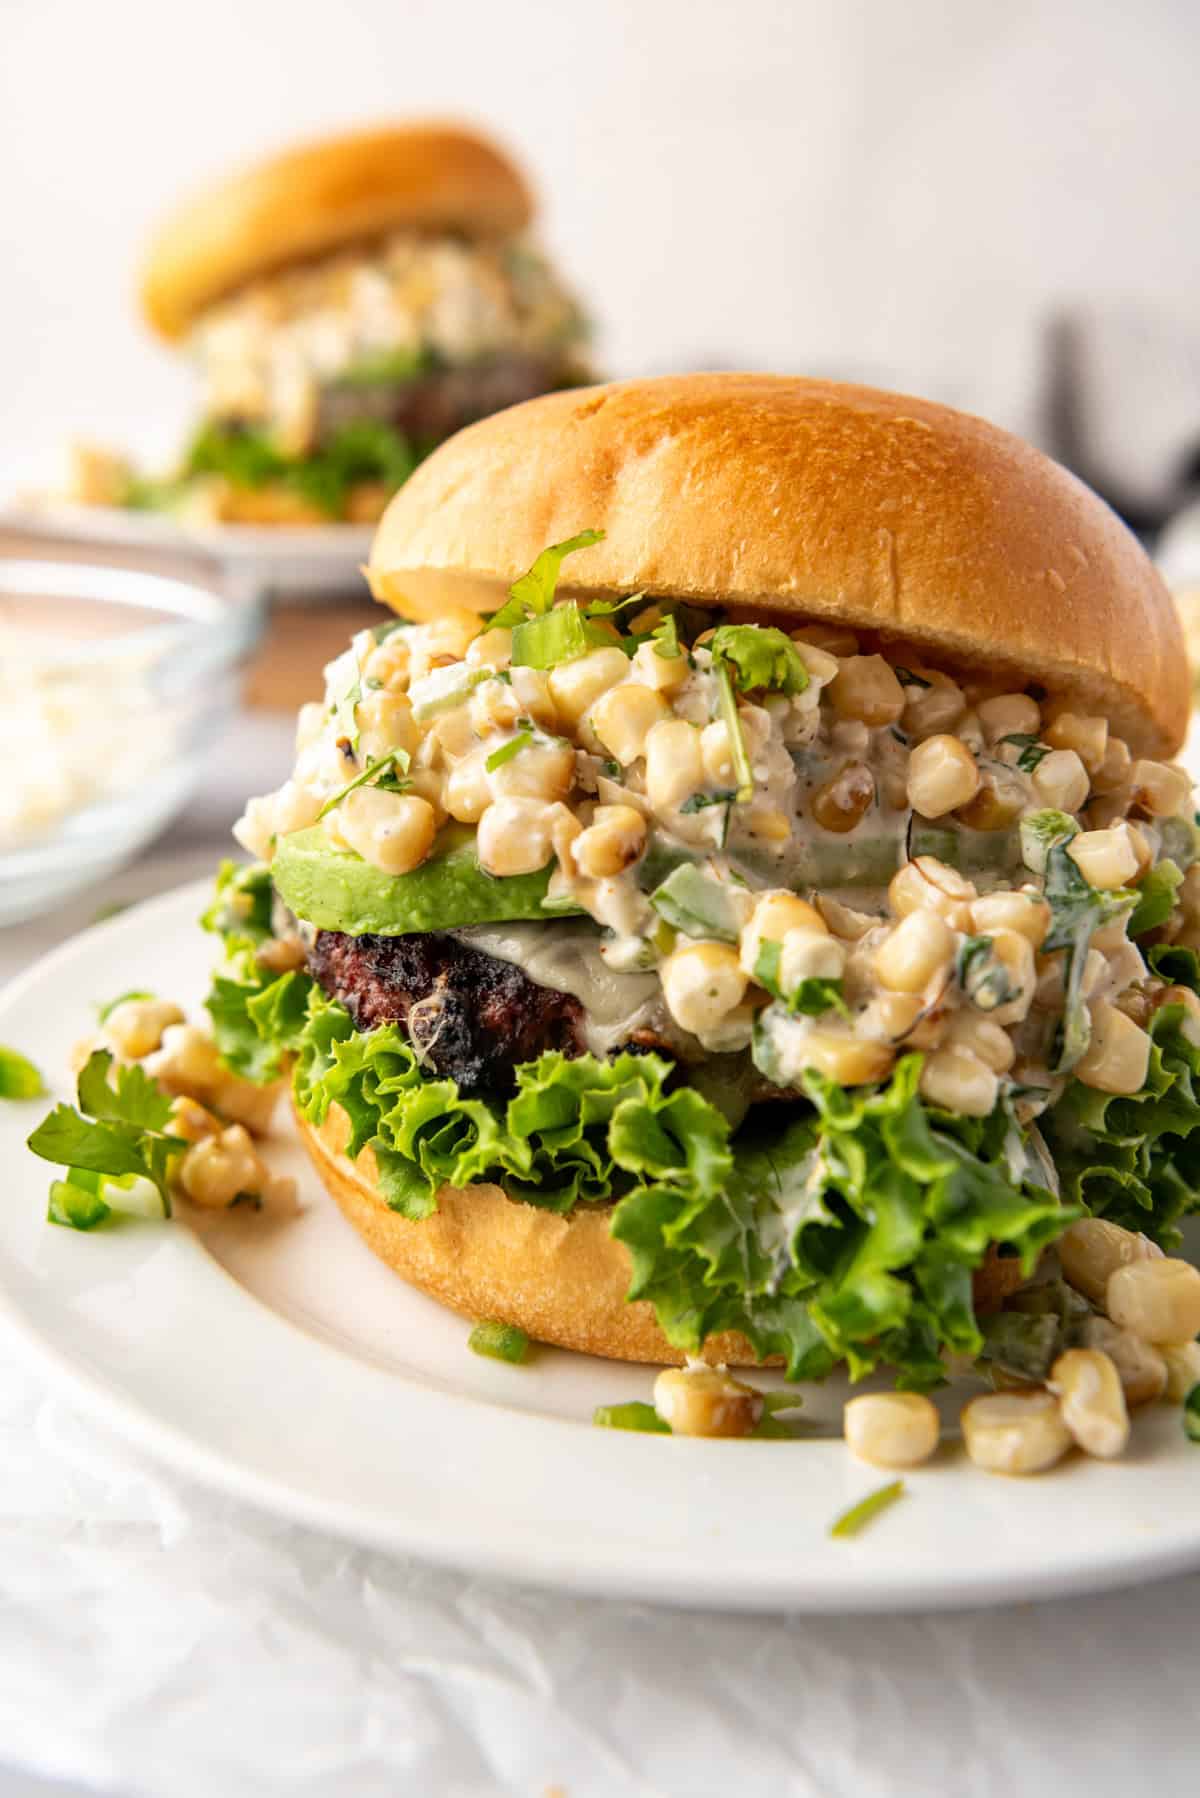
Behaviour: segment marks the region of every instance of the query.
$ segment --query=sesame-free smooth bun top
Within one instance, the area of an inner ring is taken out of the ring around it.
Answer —
[[[184,334],[199,313],[237,288],[294,260],[321,255],[394,229],[457,230],[472,236],[506,236],[526,228],[533,214],[532,196],[522,174],[497,146],[474,132],[452,124],[425,122],[390,126],[333,137],[293,148],[231,175],[197,193],[168,215],[151,241],[143,267],[140,298],[149,323],[168,339]]]
[[[559,591],[581,597],[646,592],[701,604],[756,607],[812,619],[834,619],[955,662],[1006,669],[1106,716],[1138,751],[1171,754],[1183,739],[1189,704],[1187,663],[1172,598],[1135,538],[1093,492],[1031,446],[979,419],[933,403],[858,386],[767,375],[707,374],[632,381],[544,396],[473,425],[437,449],[392,501],[375,537],[368,574],[375,596],[414,618],[454,603],[490,610],[544,548],[589,527],[605,531],[605,541],[568,559]]]

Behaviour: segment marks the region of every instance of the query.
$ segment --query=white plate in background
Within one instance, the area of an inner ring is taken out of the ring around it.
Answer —
[[[286,1127],[273,1157],[302,1176],[301,1215],[288,1221],[242,1211],[189,1223],[131,1224],[85,1236],[44,1223],[50,1169],[22,1146],[46,1104],[0,1104],[0,1312],[88,1409],[184,1471],[271,1511],[370,1545],[488,1573],[585,1593],[745,1610],[873,1611],[962,1607],[1097,1590],[1200,1566],[1200,1449],[1184,1440],[1177,1407],[1138,1412],[1129,1456],[1113,1465],[1074,1458],[1050,1474],[1019,1482],[975,1471],[954,1444],[906,1479],[907,1496],[854,1540],[830,1540],[832,1518],[889,1476],[855,1462],[835,1435],[844,1385],[809,1390],[810,1440],[711,1442],[599,1431],[589,1423],[594,1405],[650,1395],[651,1371],[543,1348],[525,1368],[481,1360],[466,1350],[467,1324],[411,1290],[374,1259],[318,1185]],[[141,985],[196,1007],[205,991],[213,944],[194,924],[208,888],[199,882],[93,928],[37,964],[0,997],[0,1040],[32,1056],[65,1099],[67,1049],[93,1022],[92,1002]]]
[[[202,555],[214,561],[229,577],[255,594],[299,601],[341,595],[361,599],[368,597],[360,570],[368,558],[375,527],[340,523],[305,526],[257,526],[241,524],[189,524],[158,514],[115,507],[78,505],[64,500],[10,497],[0,502],[0,528],[54,540],[140,554]]]

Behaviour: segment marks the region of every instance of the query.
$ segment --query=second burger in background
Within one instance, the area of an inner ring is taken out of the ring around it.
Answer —
[[[339,136],[287,151],[195,194],[165,220],[150,245],[141,280],[142,311],[156,332],[194,357],[204,385],[204,416],[177,469],[166,479],[146,480],[122,459],[89,449],[77,452],[72,498],[85,503],[156,508],[197,521],[285,524],[375,520],[424,455],[463,425],[538,394],[578,384],[585,378],[586,324],[580,309],[527,233],[535,210],[524,176],[494,144],[457,126],[422,122]]]

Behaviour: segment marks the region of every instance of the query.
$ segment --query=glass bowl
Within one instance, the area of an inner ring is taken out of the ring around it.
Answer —
[[[38,914],[124,865],[167,824],[187,798],[239,700],[238,666],[260,637],[263,609],[251,599],[234,601],[198,579],[81,563],[15,559],[0,564],[0,925]]]

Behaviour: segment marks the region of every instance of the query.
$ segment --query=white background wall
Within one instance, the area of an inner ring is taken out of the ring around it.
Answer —
[[[132,273],[147,226],[188,182],[295,135],[406,112],[453,112],[493,126],[531,164],[545,198],[545,233],[606,327],[603,349],[614,372],[735,363],[876,377],[973,406],[1019,428],[1032,428],[1041,320],[1059,299],[1140,297],[1186,315],[1200,290],[1200,9],[1195,0],[789,0],[154,0],[0,0],[0,459],[37,458],[69,431],[146,441],[176,430],[186,408],[187,380],[142,332],[131,304]]]

